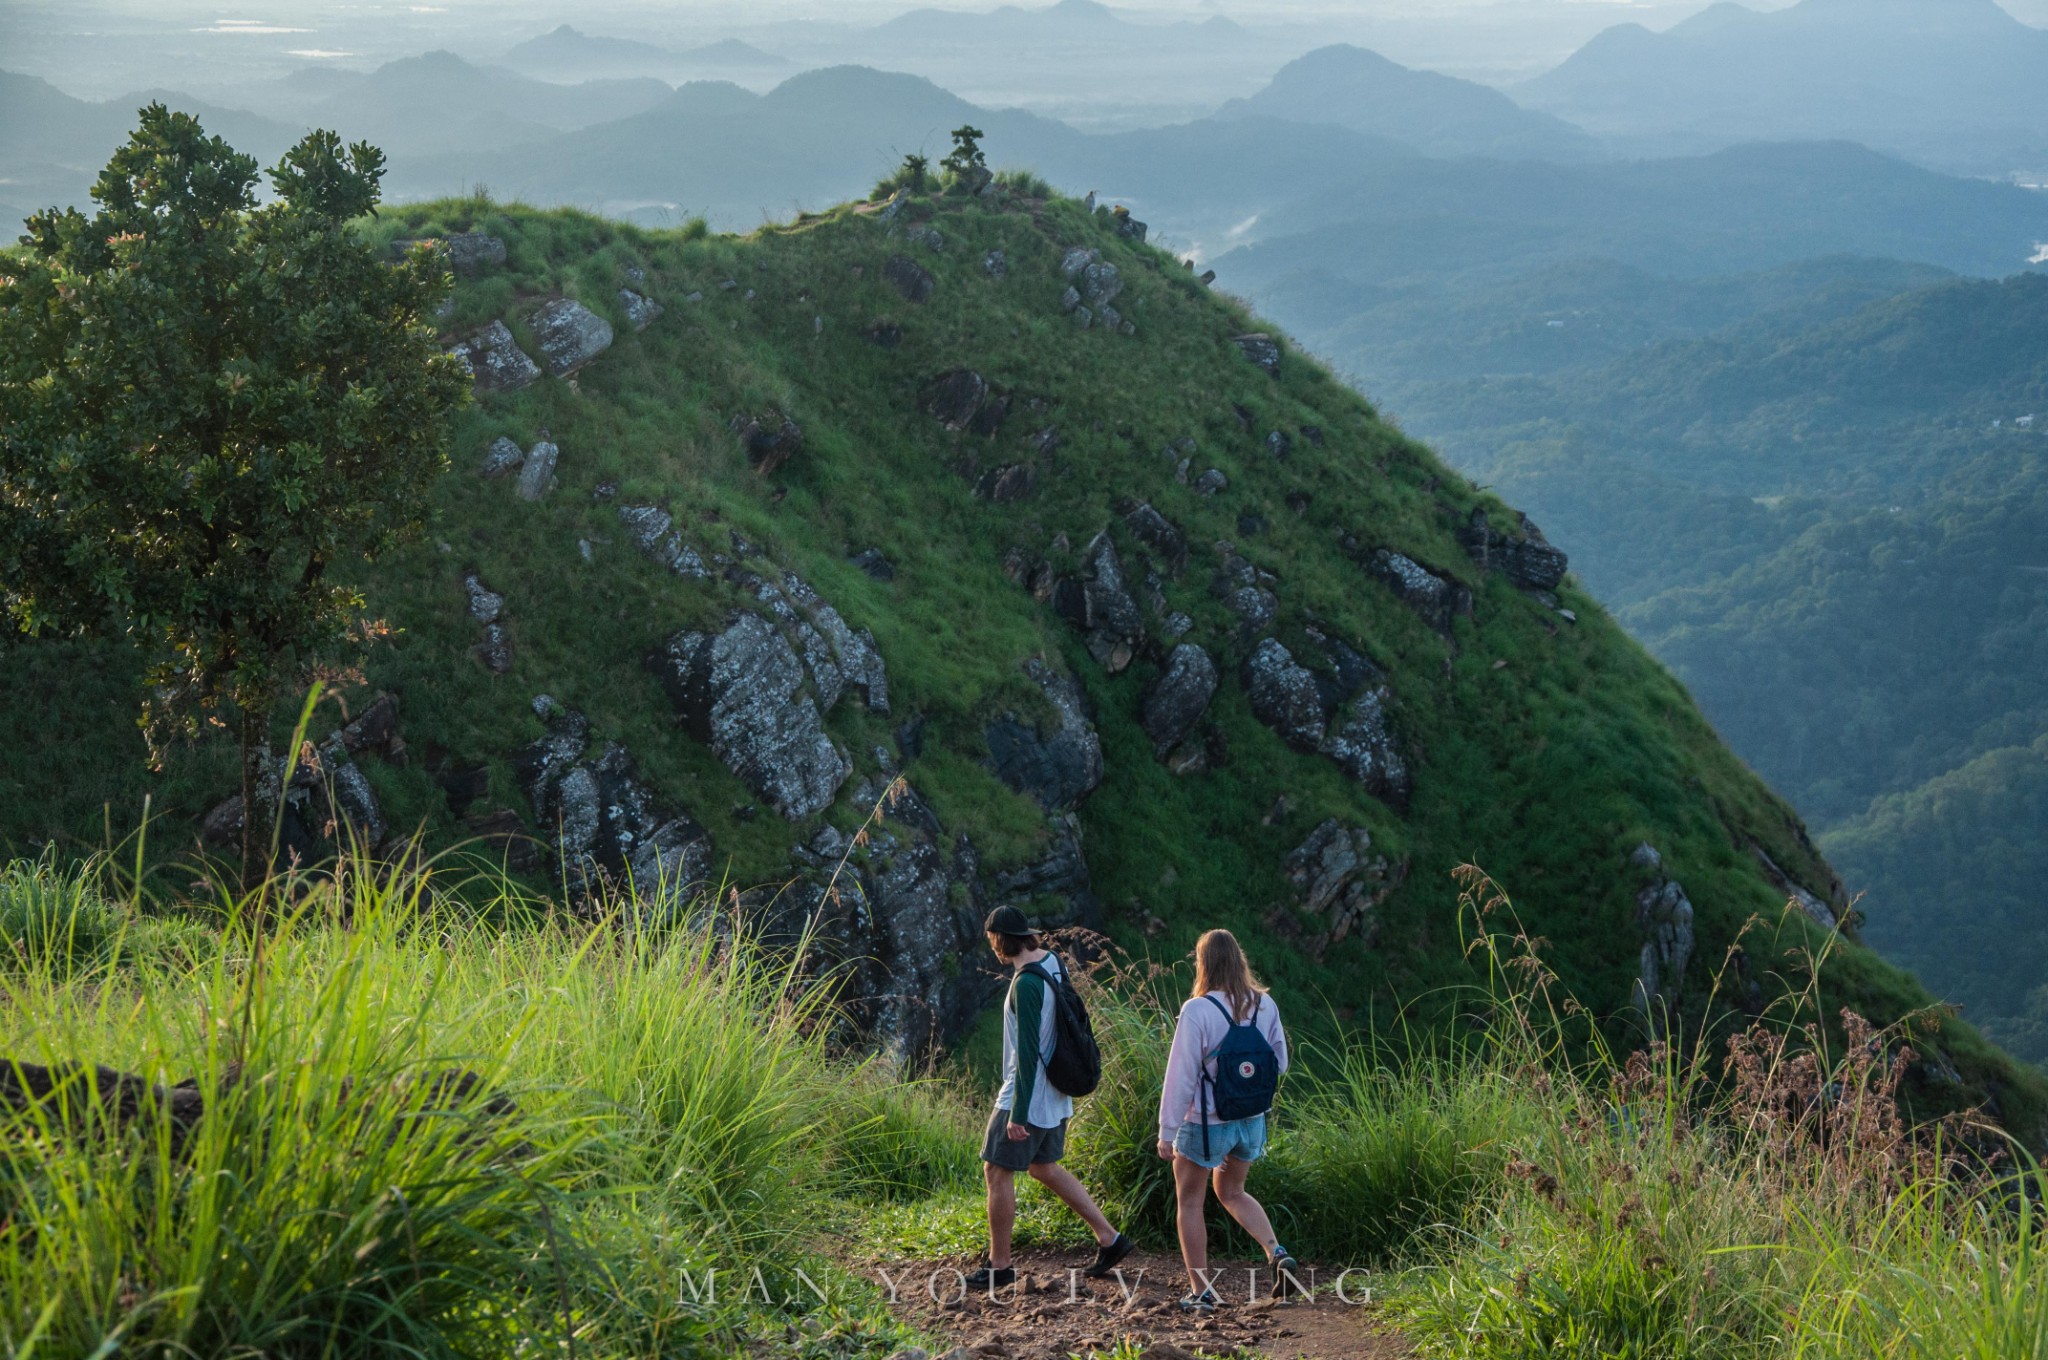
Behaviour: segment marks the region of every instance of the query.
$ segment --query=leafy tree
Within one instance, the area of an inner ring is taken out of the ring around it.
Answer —
[[[422,321],[450,287],[446,266],[426,247],[388,265],[349,226],[377,204],[384,157],[368,144],[345,147],[331,131],[309,134],[270,173],[275,201],[256,206],[257,165],[188,117],[154,104],[96,182],[94,215],[52,210],[30,218],[20,251],[0,264],[0,605],[23,633],[110,632],[149,650],[153,661],[141,722],[158,759],[168,738],[232,724],[240,745],[244,877],[261,874],[277,804],[267,726],[280,696],[351,654],[376,632],[349,571],[423,529],[430,486],[446,466],[447,416],[467,394],[465,374]]]
[[[986,172],[986,159],[978,143],[986,134],[970,125],[964,125],[950,133],[954,143],[953,149],[941,163],[943,169],[956,178],[972,177]]]

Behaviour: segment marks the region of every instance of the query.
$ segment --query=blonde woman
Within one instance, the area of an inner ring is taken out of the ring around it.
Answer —
[[[1195,948],[1196,972],[1191,995],[1179,1013],[1160,1102],[1158,1155],[1174,1164],[1179,1238],[1191,1288],[1181,1307],[1191,1312],[1212,1313],[1219,1304],[1208,1265],[1205,1207],[1210,1185],[1227,1212],[1258,1242],[1275,1271],[1294,1271],[1296,1262],[1278,1242],[1267,1213],[1245,1189],[1247,1173],[1266,1148],[1266,1117],[1279,1076],[1287,1067],[1287,1043],[1276,1004],[1256,979],[1237,940],[1228,930],[1216,929],[1202,934]]]

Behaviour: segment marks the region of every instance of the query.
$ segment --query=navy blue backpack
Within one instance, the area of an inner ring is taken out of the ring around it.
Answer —
[[[1278,1088],[1278,1055],[1257,1026],[1258,1002],[1249,1019],[1240,1025],[1227,1007],[1214,996],[1207,997],[1225,1016],[1230,1028],[1213,1054],[1217,1070],[1213,1077],[1204,1071],[1200,1079],[1203,1122],[1203,1156],[1209,1156],[1208,1131],[1211,1106],[1219,1119],[1226,1122],[1264,1114],[1271,1109]]]

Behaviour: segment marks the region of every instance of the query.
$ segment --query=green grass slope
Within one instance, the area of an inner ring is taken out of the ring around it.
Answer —
[[[364,766],[393,824],[447,844],[466,833],[432,771],[475,762],[488,772],[482,800],[534,822],[511,758],[543,732],[531,701],[544,692],[588,715],[595,735],[627,747],[647,782],[708,829],[719,870],[741,883],[775,882],[825,822],[851,832],[871,812],[852,793],[863,777],[900,766],[955,848],[966,837],[985,883],[1046,853],[1060,824],[991,772],[986,727],[1005,713],[1048,727],[1053,715],[1022,664],[1039,656],[1081,679],[1095,710],[1106,777],[1077,810],[1093,892],[1118,939],[1173,958],[1209,925],[1236,927],[1298,1012],[1381,1018],[1468,979],[1450,869],[1473,859],[1508,884],[1569,990],[1625,1027],[1641,947],[1630,849],[1649,840],[1695,907],[1698,942],[1681,994],[1688,1014],[1708,1013],[1715,972],[1741,938],[1750,976],[1766,978],[1824,940],[1765,875],[1751,847],[1823,892],[1833,879],[1795,817],[1715,736],[1685,691],[1570,581],[1558,592],[1575,623],[1472,562],[1453,535],[1476,505],[1513,519],[1321,368],[1290,350],[1269,375],[1232,342],[1258,324],[1158,250],[1127,240],[1076,201],[1011,197],[912,201],[945,240],[935,252],[877,214],[849,207],[742,238],[644,231],[587,217],[463,200],[393,209],[370,229],[382,239],[481,229],[505,239],[508,263],[461,284],[449,334],[501,317],[534,353],[523,319],[543,297],[571,295],[614,321],[619,339],[580,374],[481,399],[464,415],[428,541],[374,569],[369,596],[397,633],[369,664],[369,683],[398,696],[410,761]],[[751,571],[792,570],[874,638],[889,670],[890,714],[843,699],[826,723],[857,769],[832,808],[795,824],[775,815],[678,721],[643,658],[680,628],[717,623],[741,598],[724,582],[680,580],[639,551],[616,512],[630,503],[660,504],[707,557],[746,539]],[[125,826],[151,792],[160,847],[181,842],[228,784],[226,752],[201,747],[147,777],[132,733],[133,675],[102,653],[19,645],[0,655],[0,833],[18,846],[53,837],[91,843]],[[1154,755],[1136,715],[1160,664],[1152,653],[1112,676],[1054,611],[1004,574],[1013,551],[1073,570],[1084,544],[1109,527],[1137,586],[1145,553],[1114,508],[1127,497],[1147,500],[1186,534],[1190,563],[1160,589],[1219,663],[1206,773],[1175,776]],[[1405,810],[1376,799],[1323,758],[1293,752],[1249,711],[1239,667],[1251,644],[1209,587],[1226,541],[1272,576],[1280,611],[1271,633],[1305,657],[1308,627],[1343,638],[1383,669],[1414,788]],[[1370,830],[1375,852],[1408,866],[1372,930],[1318,948],[1282,862],[1327,817]],[[1938,1040],[1964,1078],[1942,1100],[1993,1098],[2008,1120],[2030,1129],[2041,1106],[2037,1080],[1953,1022]],[[1474,607],[1442,634],[1356,562],[1354,545],[1395,549],[1471,589]],[[1930,1001],[1913,979],[1849,943],[1834,955],[1823,997],[1888,1022]],[[1082,244],[1120,267],[1131,335],[1079,329],[1060,308],[1062,253]],[[966,365],[1013,398],[1010,419],[992,439],[945,429],[922,398],[936,376]],[[557,488],[534,503],[475,470],[495,436],[531,444],[545,428],[561,449]],[[500,676],[478,664],[463,579],[472,570],[501,595],[515,662]],[[802,425],[803,449],[767,477],[755,472],[730,422],[772,411]],[[1033,493],[1007,504],[976,497],[976,473],[1013,461],[1035,465]],[[936,280],[928,302],[908,302],[881,277],[896,254],[913,256]],[[1210,497],[1178,479],[1169,445],[1194,440],[1193,472],[1219,468],[1229,485]],[[667,309],[645,332],[627,327],[617,292],[628,280]],[[849,559],[872,546],[896,563],[894,580],[873,580]],[[987,904],[955,890],[949,903],[961,917]],[[1049,455],[1030,443],[1049,424],[1061,437]],[[893,348],[868,338],[877,324],[901,328]],[[1008,276],[983,268],[1000,248]]]

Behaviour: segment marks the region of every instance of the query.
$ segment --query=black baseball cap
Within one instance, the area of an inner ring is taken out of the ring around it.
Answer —
[[[1035,938],[1039,932],[1018,908],[1012,905],[1002,905],[991,911],[985,920],[985,930],[990,933]]]

